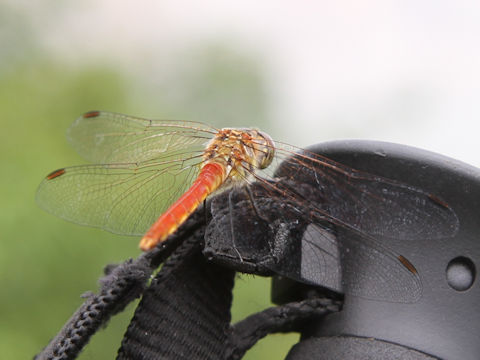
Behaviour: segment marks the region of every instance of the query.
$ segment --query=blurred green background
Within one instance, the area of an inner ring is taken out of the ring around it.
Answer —
[[[0,352],[2,359],[28,359],[46,345],[80,304],[82,293],[95,290],[105,264],[119,262],[139,254],[137,238],[118,236],[68,223],[43,212],[34,202],[36,188],[45,175],[57,168],[85,163],[66,142],[65,131],[77,116],[89,110],[104,110],[151,118],[203,121],[217,127],[259,127],[276,139],[300,146],[341,138],[367,138],[412,145],[441,153],[479,166],[478,150],[480,79],[480,51],[477,45],[480,34],[480,3],[464,0],[454,2],[422,2],[407,0],[356,2],[348,0],[302,3],[271,0],[232,2],[216,0],[197,2],[186,0],[139,1],[123,0],[52,1],[2,0],[0,6],[0,152],[2,167],[0,181],[0,303]],[[233,310],[234,322],[269,306],[269,280],[244,275],[237,278]],[[81,355],[80,359],[112,359],[134,310],[133,304],[126,312],[112,319],[107,328],[97,334]],[[247,354],[246,359],[283,358],[292,344],[298,339],[298,335],[275,335],[263,340]]]
[[[107,61],[96,61],[73,65],[50,55],[38,43],[31,15],[0,5],[1,54],[0,73],[0,152],[2,167],[0,182],[1,201],[0,216],[0,273],[2,288],[0,299],[0,346],[2,359],[28,359],[42,349],[81,303],[80,295],[88,290],[97,291],[97,281],[105,265],[139,255],[138,238],[119,236],[65,222],[42,211],[34,202],[36,188],[45,175],[56,168],[84,163],[69,146],[64,135],[69,124],[79,115],[88,110],[101,109],[156,118],[207,120],[215,126],[249,126],[254,118],[259,128],[265,120],[265,109],[262,80],[254,62],[247,56],[234,52],[222,43],[209,44],[185,50],[184,54],[195,61],[174,65],[169,71],[176,78],[171,82],[152,84],[147,78],[133,76]],[[232,319],[237,320],[269,306],[269,280],[242,275],[237,281]],[[100,331],[82,353],[80,359],[113,359],[136,305],[131,305],[124,313],[113,318],[106,328]],[[298,336],[277,335],[263,340],[248,355],[246,359],[279,358],[283,356]],[[181,96],[168,103],[162,102],[162,94],[174,92],[182,88]]]

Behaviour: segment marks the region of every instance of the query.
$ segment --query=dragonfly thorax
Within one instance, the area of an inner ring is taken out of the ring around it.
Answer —
[[[218,163],[225,167],[226,173],[225,178],[247,178],[258,169],[264,169],[270,165],[275,154],[274,143],[269,135],[258,130],[250,129],[223,128],[215,136],[207,145],[204,155],[204,163]]]

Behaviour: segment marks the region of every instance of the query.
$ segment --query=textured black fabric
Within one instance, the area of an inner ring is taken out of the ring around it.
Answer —
[[[177,233],[160,246],[149,252],[141,254],[136,260],[128,260],[119,266],[110,266],[106,268],[107,275],[99,280],[101,287],[98,294],[89,293],[85,294],[86,300],[72,316],[60,331],[41,352],[34,357],[35,360],[66,360],[75,359],[89,340],[92,335],[115,314],[123,310],[129,303],[142,294],[153,271],[187,238],[196,243],[204,232],[204,216],[197,211]],[[183,246],[193,246],[188,242]],[[198,236],[192,236],[196,231]]]
[[[140,258],[135,264],[130,259],[125,263],[117,267],[106,277],[110,278],[104,283],[109,285],[102,287],[98,295],[92,293],[85,295],[87,299],[65,325],[59,333],[40,354],[34,358],[38,360],[50,359],[61,360],[74,359],[101,325],[107,321],[111,316],[120,311],[131,301],[141,294],[146,279],[149,275],[148,267],[144,258]]]
[[[341,301],[328,298],[314,298],[270,308],[264,311],[252,315],[237,323],[232,327],[226,351],[226,359],[230,360],[241,359],[247,350],[253,346],[262,338],[272,333],[298,331],[303,322],[312,320],[316,318],[341,309]]]
[[[224,344],[227,338],[230,321],[230,310],[232,295],[234,272],[207,262],[201,253],[200,242],[193,240],[194,247],[179,249],[165,264],[144,295],[137,309],[123,340],[117,359],[121,360],[132,359],[224,359]]]

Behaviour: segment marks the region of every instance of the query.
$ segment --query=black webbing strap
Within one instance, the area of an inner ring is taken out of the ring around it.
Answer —
[[[198,241],[190,248],[183,247],[174,253],[145,292],[125,335],[117,359],[121,360],[132,359],[223,359],[230,322],[230,310],[234,275],[233,271],[208,262],[201,253],[200,242]]]
[[[197,213],[173,236],[168,239],[163,245],[147,253],[142,254],[135,260],[130,259],[118,266],[110,266],[106,268],[106,276],[100,279],[100,289],[98,294],[88,293],[83,295],[86,299],[59,332],[41,352],[34,357],[35,360],[68,360],[75,359],[89,340],[92,335],[114,315],[124,309],[131,301],[141,296],[147,285],[147,281],[160,264],[165,261],[180,244],[184,242],[179,250],[199,242],[199,237],[203,238],[204,228],[204,214]]]

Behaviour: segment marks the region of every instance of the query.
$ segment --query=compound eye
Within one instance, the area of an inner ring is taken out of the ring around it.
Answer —
[[[259,135],[265,140],[265,144],[260,146],[258,150],[263,154],[263,156],[260,162],[259,166],[262,170],[263,169],[267,168],[272,162],[275,154],[275,144],[272,138],[267,134],[263,132],[259,131]]]

